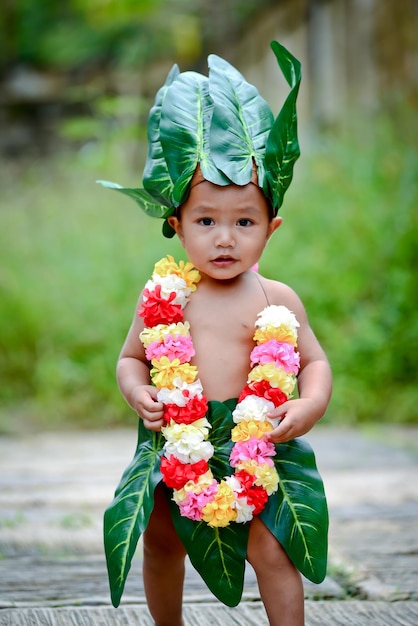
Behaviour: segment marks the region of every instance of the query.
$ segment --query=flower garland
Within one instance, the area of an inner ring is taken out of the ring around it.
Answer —
[[[184,320],[184,309],[201,276],[190,262],[175,263],[170,255],[156,263],[152,277],[145,286],[142,304],[138,313],[144,320],[144,329],[140,335],[147,358],[152,363],[151,380],[158,390],[157,399],[164,404],[163,418],[165,423],[161,431],[165,439],[161,468],[163,480],[167,486],[173,489],[173,498],[180,510],[181,515],[196,521],[204,521],[211,527],[227,526],[230,522],[245,523],[262,511],[270,495],[278,490],[279,477],[272,458],[275,454],[275,445],[264,438],[279,422],[269,419],[267,413],[288,400],[294,389],[299,368],[299,355],[296,351],[298,323],[293,313],[283,306],[270,305],[258,314],[254,339],[256,345],[250,355],[252,369],[232,414],[235,425],[231,432],[233,444],[229,462],[235,473],[217,482],[208,464],[215,451],[208,438],[211,425],[206,418],[208,406],[196,368],[190,362],[195,353],[188,322]]]

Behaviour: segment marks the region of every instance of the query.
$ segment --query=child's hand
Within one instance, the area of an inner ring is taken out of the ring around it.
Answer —
[[[308,398],[302,398],[289,401],[278,407],[267,414],[270,419],[281,419],[277,427],[272,431],[266,435],[266,439],[274,443],[282,443],[303,435],[307,433],[314,425],[322,415],[316,402]]]
[[[132,395],[133,406],[140,418],[142,418],[144,425],[147,429],[154,431],[160,431],[162,426],[164,425],[163,416],[163,404],[157,400],[157,388],[151,385],[142,385],[134,388]]]

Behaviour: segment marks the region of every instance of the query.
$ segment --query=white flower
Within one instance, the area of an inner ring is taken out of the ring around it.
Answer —
[[[296,335],[297,329],[300,325],[295,316],[287,307],[280,305],[270,305],[263,310],[262,312],[258,314],[259,319],[255,323],[256,328],[263,328],[267,326],[279,327],[283,325],[288,326]]]
[[[145,293],[147,289],[150,292],[154,291],[156,286],[156,283],[152,280],[148,280],[145,285],[144,289],[143,298],[144,302],[148,299]]]
[[[213,456],[214,452],[212,444],[207,441],[199,441],[191,437],[192,438],[183,439],[172,443],[168,442],[164,445],[165,456],[174,455],[182,464],[193,464],[203,459],[207,461]]]
[[[165,404],[175,404],[180,407],[186,406],[190,399],[194,397],[201,399],[203,394],[203,389],[199,379],[194,382],[189,384],[184,382],[179,376],[173,380],[174,389],[162,388],[157,392],[157,400]]]
[[[172,302],[176,304],[180,304],[184,307],[191,292],[191,289],[187,285],[184,279],[174,274],[169,274],[165,276],[161,276],[155,272],[152,277],[154,285],[161,285],[161,297],[168,299],[171,292],[176,292],[176,297]]]
[[[237,516],[235,521],[238,523],[244,523],[250,521],[253,517],[253,512],[256,506],[252,505],[249,505],[246,498],[237,498],[234,503],[233,508],[236,510]]]
[[[259,397],[255,395],[248,395],[237,405],[232,414],[234,423],[239,423],[242,421],[268,421],[267,413],[274,409],[274,403],[264,398]]]
[[[224,482],[227,483],[231,490],[238,494],[242,492],[243,488],[239,480],[233,475],[229,476],[224,477]]]
[[[190,424],[181,424],[171,421],[169,425],[162,428],[161,431],[166,440],[164,447],[166,457],[172,454],[176,457],[183,463],[194,463],[202,459],[209,460],[214,452],[212,444],[206,441],[211,425],[206,418],[202,418]]]

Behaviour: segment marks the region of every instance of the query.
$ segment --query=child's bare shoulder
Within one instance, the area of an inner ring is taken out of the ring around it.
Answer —
[[[302,301],[296,292],[288,285],[282,282],[259,276],[262,285],[266,293],[269,303],[273,305],[284,305],[295,313],[297,317],[305,316],[305,310]]]

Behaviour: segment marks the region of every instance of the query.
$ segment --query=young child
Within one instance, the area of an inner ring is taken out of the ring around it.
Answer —
[[[210,57],[210,82],[193,73],[172,75],[158,95],[149,123],[150,152],[143,179],[147,191],[119,189],[132,196],[152,215],[148,202],[167,201],[160,215],[165,218],[164,233],[178,236],[190,262],[177,264],[169,257],[157,263],[153,276],[140,296],[136,314],[118,360],[117,377],[122,395],[140,418],[140,438],[135,459],[126,472],[105,517],[105,539],[113,602],[117,607],[139,535],[143,533],[143,578],[148,607],[157,626],[182,626],[182,596],[186,552],[213,592],[227,604],[236,605],[241,597],[244,558],[253,566],[270,625],[302,625],[304,621],[304,593],[299,569],[317,582],[325,576],[327,516],[322,486],[309,449],[296,438],[307,433],[324,414],[331,394],[331,373],[326,357],[313,332],[299,297],[285,284],[262,277],[254,269],[269,239],[282,223],[276,212],[290,181],[294,161],[298,157],[295,105],[300,78],[300,64],[281,46],[274,41],[272,47],[292,90],[274,124],[264,101],[233,67],[217,57]],[[202,139],[194,143],[190,138],[200,126]],[[297,374],[298,398],[291,397]],[[198,108],[193,129],[188,120]],[[294,482],[305,492],[291,491]],[[252,449],[249,459],[242,450]]]

